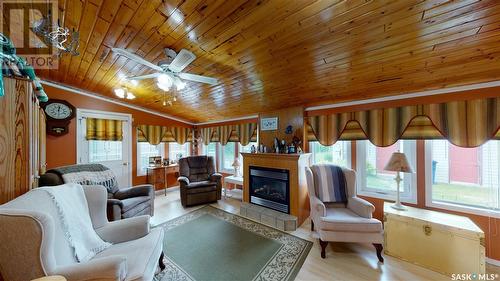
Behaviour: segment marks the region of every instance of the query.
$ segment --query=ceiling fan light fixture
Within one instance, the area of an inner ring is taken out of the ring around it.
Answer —
[[[157,84],[158,88],[159,88],[164,91],[169,91],[170,89],[170,87],[166,85],[159,82]]]
[[[135,99],[135,95],[133,93],[129,92],[127,92],[126,96],[127,97],[125,98],[130,100]]]
[[[176,77],[175,78],[175,84],[178,91],[183,90],[186,86],[186,84],[180,79]]]
[[[124,98],[125,96],[125,90],[121,88],[118,88],[114,90],[116,96],[118,96],[120,98]]]
[[[166,74],[160,74],[157,79],[158,83],[163,85],[164,87],[169,88],[171,87],[173,83],[172,78],[170,75]]]

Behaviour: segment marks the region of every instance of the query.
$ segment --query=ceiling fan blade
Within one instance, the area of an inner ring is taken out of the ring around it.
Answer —
[[[178,73],[178,76],[183,79],[207,84],[214,85],[218,84],[218,80],[214,78],[205,76],[198,75],[187,73]]]
[[[124,56],[136,62],[144,65],[151,68],[159,71],[163,71],[163,69],[157,65],[154,64],[142,58],[137,55],[130,52],[124,49],[120,48],[112,48],[112,51],[119,54]]]
[[[149,74],[137,76],[126,77],[127,80],[140,80],[156,78],[163,73],[159,72],[156,72],[156,73]]]
[[[186,68],[190,63],[196,59],[196,56],[191,52],[185,49],[182,49],[175,57],[168,67],[168,69],[172,71],[173,72],[179,72]]]

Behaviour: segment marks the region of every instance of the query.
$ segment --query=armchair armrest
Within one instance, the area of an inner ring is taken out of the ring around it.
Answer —
[[[114,193],[113,197],[116,199],[123,200],[129,198],[137,197],[142,196],[150,196],[154,193],[154,189],[152,185],[148,184],[144,184],[146,185],[140,185],[121,189]]]
[[[367,201],[361,198],[357,197],[350,197],[349,199],[348,197],[348,202],[347,207],[354,212],[360,216],[366,218],[372,218],[372,214],[375,210],[375,209],[374,205]]]
[[[150,217],[147,215],[140,216],[124,219],[115,221],[107,223],[103,227],[96,229],[97,234],[105,241],[112,243],[120,243],[137,239],[146,236],[150,231]]]
[[[222,174],[218,173],[212,173],[214,174],[210,175],[210,180],[213,181],[217,181],[217,182],[221,180],[222,178]]]
[[[70,280],[124,280],[127,274],[127,267],[126,258],[123,256],[107,256],[109,257],[96,258],[84,263],[76,263],[65,266],[57,267],[54,272],[48,273],[52,275],[61,275]]]
[[[322,217],[326,216],[326,208],[323,202],[319,200],[320,199],[315,196],[311,196],[310,198],[311,208],[312,215],[315,217]]]
[[[187,185],[189,185],[190,182],[188,178],[184,176],[182,176],[178,177],[178,179],[179,183]]]

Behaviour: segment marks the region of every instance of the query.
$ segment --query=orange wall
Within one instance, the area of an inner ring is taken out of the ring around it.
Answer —
[[[137,141],[136,131],[137,125],[143,124],[169,126],[173,125],[178,126],[190,126],[190,125],[166,118],[101,100],[78,94],[46,85],[43,86],[50,99],[61,99],[67,101],[77,108],[88,109],[131,114],[133,119],[132,132],[132,179],[134,185],[146,183],[146,176],[137,176],[137,146],[135,145]],[[47,157],[47,165],[48,169],[66,165],[71,165],[76,163],[76,124],[77,120],[75,118],[70,122],[68,134],[58,137],[47,135],[47,142],[46,151]]]

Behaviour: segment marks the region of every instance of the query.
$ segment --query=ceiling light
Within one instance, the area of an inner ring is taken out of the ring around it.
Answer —
[[[138,80],[129,80],[132,85],[134,86],[138,86],[139,82]]]
[[[166,85],[159,82],[158,81],[157,85],[161,90],[165,91],[169,91],[170,89],[170,87]]]
[[[180,79],[176,77],[175,78],[175,84],[178,91],[183,90],[185,88],[186,84]]]
[[[135,99],[135,95],[133,93],[129,92],[126,93],[126,98],[131,100],[134,99]]]
[[[116,89],[114,91],[116,96],[121,97],[119,98],[124,98],[125,96],[125,90],[121,88]]]
[[[157,79],[158,83],[161,84],[162,84],[162,86],[166,88],[170,88],[172,86],[173,82],[171,76],[167,74],[160,74]]]

